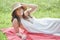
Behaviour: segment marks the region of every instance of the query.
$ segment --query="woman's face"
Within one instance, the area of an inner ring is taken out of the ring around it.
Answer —
[[[17,16],[22,17],[24,10],[21,8],[17,8],[19,9],[16,9]]]

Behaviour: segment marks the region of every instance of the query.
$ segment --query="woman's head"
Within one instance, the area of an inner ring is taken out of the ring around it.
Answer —
[[[20,24],[20,18],[22,17],[26,19],[28,17],[24,15],[24,11],[27,10],[27,6],[20,3],[17,3],[13,5],[12,14],[12,20],[13,22],[14,18],[16,18]]]
[[[16,11],[17,14],[15,14],[19,16],[23,15],[23,13],[27,8],[27,6],[23,5],[21,5],[23,4],[18,2],[14,4],[13,3],[12,9],[12,13]]]
[[[17,3],[13,5],[12,14],[12,23],[15,17],[18,21],[20,24],[20,19],[24,14],[23,15],[24,11],[28,8],[25,6],[24,7],[21,3]]]
[[[20,17],[22,17],[24,11],[23,8],[17,8],[15,11],[17,16]]]

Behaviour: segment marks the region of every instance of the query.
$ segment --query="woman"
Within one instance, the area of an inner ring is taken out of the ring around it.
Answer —
[[[33,8],[31,5],[32,9],[33,10],[29,9],[31,10],[26,10],[24,14],[24,15],[28,17],[28,19],[25,19],[21,18],[21,22],[26,30],[28,30],[28,32],[35,33],[42,33],[49,34],[58,35],[59,37],[60,33],[60,19],[58,18],[45,18],[37,19],[32,17],[32,18],[27,15],[28,14],[35,10],[37,7],[36,5],[35,9],[33,5]],[[25,5],[26,5],[26,4],[25,3]],[[26,13],[26,11],[27,11],[27,12]],[[28,25],[27,26],[27,24],[28,24]],[[59,31],[58,32],[58,30],[59,30]]]
[[[28,32],[33,33],[43,33],[56,35],[60,35],[60,19],[56,18],[47,18],[37,19],[30,16],[30,13],[34,11],[37,7],[36,5],[29,4],[29,5],[21,3],[18,3],[14,5],[19,5],[17,4],[22,5],[18,7],[14,7],[14,9],[12,13],[12,18],[13,26],[18,36],[22,36],[21,32],[20,34],[19,31],[19,27],[23,29],[26,29]],[[25,38],[27,36],[25,35],[22,37]],[[30,9],[28,9],[29,6]],[[26,9],[26,7],[27,7],[27,8]],[[58,30],[59,30],[59,31],[58,32]]]
[[[33,17],[29,16],[31,15],[29,14],[35,10],[37,6],[33,4],[27,4],[21,3],[17,3],[13,5],[12,16],[12,23],[17,35],[21,37],[22,36],[23,36],[22,39],[25,37],[26,37],[26,36],[19,32],[19,28],[24,29],[25,29],[22,23],[21,22],[22,17],[24,20],[28,19],[28,15],[30,19],[31,18]]]

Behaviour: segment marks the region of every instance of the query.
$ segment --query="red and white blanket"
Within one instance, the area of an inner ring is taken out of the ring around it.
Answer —
[[[27,37],[26,40],[60,40],[60,36],[50,35],[52,34],[48,34],[38,33],[40,34],[34,33],[29,33],[28,31],[24,30],[19,30],[23,32],[23,35],[24,33]],[[6,34],[7,39],[10,40],[23,40],[21,38],[16,35],[14,28],[10,27],[12,28],[8,28],[2,29],[0,30],[5,34]]]

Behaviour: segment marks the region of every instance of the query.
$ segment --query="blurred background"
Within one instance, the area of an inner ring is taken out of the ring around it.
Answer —
[[[14,3],[18,2],[30,4],[34,4],[38,5],[37,11],[32,14],[31,15],[37,18],[46,18],[44,17],[49,18],[49,17],[52,18],[60,18],[60,0],[0,0],[0,30],[2,28],[6,28],[11,26],[12,25],[11,20],[11,11],[12,9],[11,8]],[[7,40],[5,34],[4,36],[2,32],[0,32],[0,40]]]

